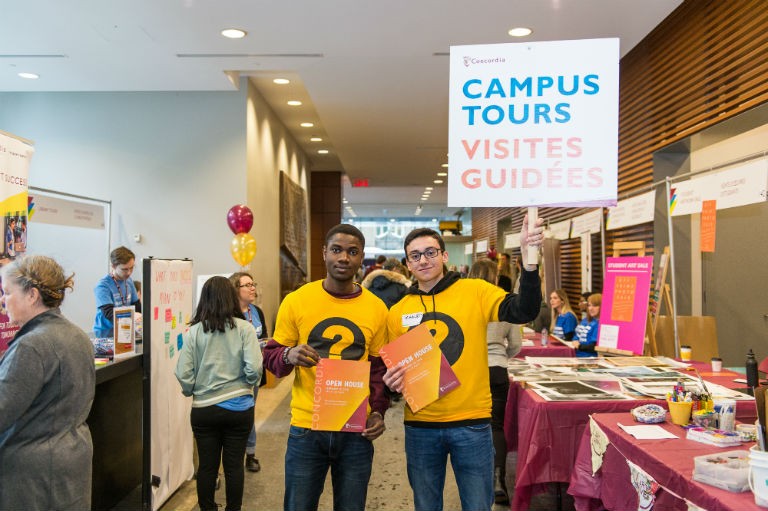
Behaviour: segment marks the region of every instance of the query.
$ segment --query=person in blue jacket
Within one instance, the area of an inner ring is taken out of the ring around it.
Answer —
[[[113,324],[113,311],[115,307],[134,306],[137,313],[141,311],[141,302],[131,277],[135,264],[135,254],[128,248],[121,246],[110,252],[110,260],[111,266],[110,273],[101,279],[94,288],[95,299],[97,309],[93,329],[96,337],[114,337]]]
[[[254,304],[257,294],[256,285],[251,274],[246,272],[237,272],[230,275],[229,280],[236,289],[240,308],[245,318],[256,330],[257,338],[261,341],[269,337],[263,310]],[[245,468],[250,472],[259,472],[261,468],[259,460],[255,457],[256,439],[256,431],[254,422],[247,441],[246,448]],[[254,385],[253,394],[254,403],[257,399],[259,387],[266,384],[266,373],[262,371],[262,380],[258,385]]]
[[[571,341],[575,335],[575,331],[578,321],[570,305],[566,292],[562,289],[556,289],[550,295],[550,307],[552,311],[552,318],[550,332],[555,336],[566,341]]]
[[[599,319],[602,295],[600,294],[591,294],[587,300],[587,315],[576,328],[576,339],[571,342],[571,346],[576,349],[576,355],[579,357],[588,357],[595,356],[595,349],[598,337]]]

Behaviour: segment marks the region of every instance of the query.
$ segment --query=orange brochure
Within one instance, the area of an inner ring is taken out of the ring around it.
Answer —
[[[379,350],[386,367],[406,366],[403,394],[408,405],[414,413],[428,405],[458,387],[460,383],[446,358],[442,353],[438,344],[430,332],[426,323],[422,323]]]
[[[311,429],[325,431],[362,432],[366,427],[370,376],[370,361],[361,361],[321,358],[316,368],[313,409]]]

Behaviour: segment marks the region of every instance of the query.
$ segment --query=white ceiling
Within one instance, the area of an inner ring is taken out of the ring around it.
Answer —
[[[422,216],[452,217],[456,208],[447,208],[445,186],[431,183],[447,159],[448,53],[451,45],[519,42],[506,34],[513,26],[528,26],[535,31],[522,41],[620,37],[622,56],[682,2],[678,0],[399,0],[375,3],[363,0],[260,0],[28,0],[3,2],[0,12],[0,91],[233,91],[238,76],[249,76],[310,157],[312,170],[341,170],[351,179],[368,179],[370,189],[345,187],[345,196],[358,216],[412,217],[417,204],[423,203]],[[219,30],[230,27],[243,28],[249,35],[241,40],[224,39]],[[23,70],[40,74],[39,80],[25,80],[16,75]],[[271,80],[281,75],[293,80],[289,86],[275,86]],[[419,199],[425,186],[436,186],[428,202]],[[286,107],[285,100],[298,98],[305,103],[300,107]],[[315,129],[300,128],[297,123],[309,119],[315,123]],[[308,142],[311,135],[323,136],[323,143]],[[331,150],[328,155],[317,155],[318,147]]]

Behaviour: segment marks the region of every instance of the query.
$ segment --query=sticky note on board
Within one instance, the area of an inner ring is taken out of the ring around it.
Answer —
[[[170,308],[166,308],[168,309],[165,309],[165,322],[171,322],[172,320],[172,312]]]
[[[172,329],[175,329],[177,325],[176,319],[175,315],[172,319]]]
[[[165,332],[164,335],[164,340],[165,344],[169,344],[170,338],[170,332]]]
[[[183,336],[180,332],[177,336],[177,349],[180,350],[182,349],[183,345]]]
[[[154,320],[157,320],[159,317],[159,307],[154,307],[153,314]]]
[[[169,348],[169,354],[170,358],[173,358],[175,351],[175,349],[173,345],[170,345]]]

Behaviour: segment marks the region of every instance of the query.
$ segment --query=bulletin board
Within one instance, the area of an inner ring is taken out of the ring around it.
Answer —
[[[653,257],[610,257],[606,259],[597,347],[626,350],[638,355],[643,355],[645,339],[651,278],[653,270]]]
[[[144,461],[142,497],[144,511],[156,510],[186,481],[192,478],[194,472],[193,459],[193,437],[190,424],[191,399],[183,396],[174,373],[180,350],[183,346],[182,336],[192,315],[193,287],[193,266],[191,260],[162,260],[149,258],[143,260],[143,284],[144,414]]]

